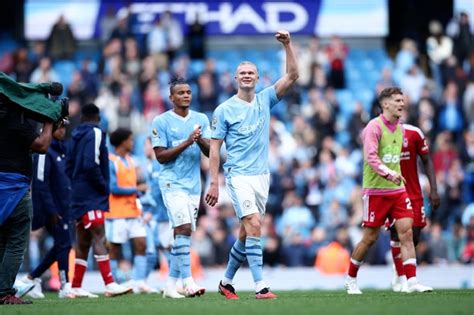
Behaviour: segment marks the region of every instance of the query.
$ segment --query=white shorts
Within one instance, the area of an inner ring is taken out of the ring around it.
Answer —
[[[196,221],[197,217],[200,198],[200,195],[189,195],[188,193],[181,191],[162,191],[162,195],[164,203],[168,211],[168,215],[171,223],[172,228],[175,228],[185,224],[191,224],[193,230],[195,230]]]
[[[248,176],[235,176],[226,178],[226,184],[227,190],[231,198],[237,217],[240,219],[250,214],[259,213],[263,216],[265,213],[265,208],[269,192],[270,174],[262,174],[264,175]]]
[[[146,237],[146,227],[141,217],[139,218],[132,218],[110,219],[106,219],[105,224],[106,236],[108,241],[112,243],[119,244],[125,244],[128,240],[136,238]]]

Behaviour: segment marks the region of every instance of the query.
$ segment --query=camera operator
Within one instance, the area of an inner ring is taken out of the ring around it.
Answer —
[[[36,122],[29,119],[21,108],[6,105],[7,99],[3,97],[0,100],[0,213],[0,304],[30,304],[32,301],[25,301],[15,296],[13,285],[24,255],[29,238],[32,216],[32,204],[29,190],[32,174],[32,152],[42,153],[46,152],[52,140],[53,122],[44,122],[40,135],[36,131]]]

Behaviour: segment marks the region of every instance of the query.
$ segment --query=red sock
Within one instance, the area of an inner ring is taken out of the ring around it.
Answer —
[[[416,277],[416,259],[408,259],[403,262],[403,265],[407,279],[409,279],[413,277]]]
[[[75,268],[74,275],[72,283],[72,288],[80,288],[82,285],[83,278],[86,270],[87,268],[87,263],[85,260],[76,258],[75,261]]]
[[[98,264],[98,267],[102,276],[105,285],[107,285],[113,282],[114,282],[111,271],[110,264],[109,256],[107,255],[94,255]]]
[[[352,258],[350,260],[350,264],[348,274],[349,276],[354,278],[358,276],[357,275],[359,268],[362,263],[362,262],[356,260]]]
[[[391,246],[391,249],[393,260],[395,267],[398,276],[402,276],[405,275],[405,272],[401,255],[401,249],[400,244],[401,243],[392,241],[390,242]]]

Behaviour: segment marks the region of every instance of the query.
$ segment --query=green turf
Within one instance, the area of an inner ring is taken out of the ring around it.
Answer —
[[[246,315],[270,314],[275,315],[289,315],[310,314],[314,315],[339,314],[358,314],[365,315],[372,314],[395,315],[426,314],[474,314],[474,290],[437,290],[431,293],[421,294],[398,294],[387,291],[366,291],[360,296],[349,296],[343,291],[303,291],[277,292],[280,297],[276,300],[270,300],[262,301],[258,300],[249,292],[240,292],[240,301],[228,301],[216,293],[208,293],[204,296],[199,298],[174,300],[170,299],[163,299],[158,295],[130,295],[114,298],[85,299],[59,300],[55,294],[48,294],[45,300],[34,300],[34,304],[30,305],[10,306],[0,305],[0,314],[33,314],[37,315],[70,314],[126,314],[135,315],[154,314],[173,315],[186,314],[201,315],[216,314],[229,315],[233,314]]]

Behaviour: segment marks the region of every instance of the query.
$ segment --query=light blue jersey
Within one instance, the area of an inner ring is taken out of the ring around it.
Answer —
[[[190,110],[186,117],[182,117],[176,114],[173,110],[170,110],[154,118],[152,125],[152,144],[153,148],[159,147],[172,148],[177,146],[187,140],[197,125],[201,125],[202,134],[202,138],[210,139],[210,132],[209,121],[206,115],[196,112]],[[176,159],[164,164],[160,174],[160,186],[162,190],[173,191],[178,190],[186,192],[192,195],[201,195],[201,185],[200,166],[201,152],[197,143],[194,143],[185,149]]]
[[[235,95],[217,107],[214,113],[212,121],[212,139],[224,139],[227,151],[227,160],[224,166],[224,172],[225,176],[235,176],[239,175],[252,176],[265,174],[269,173],[268,162],[270,109],[279,102],[274,86],[273,85],[256,94],[254,100],[250,103],[239,98]]]

